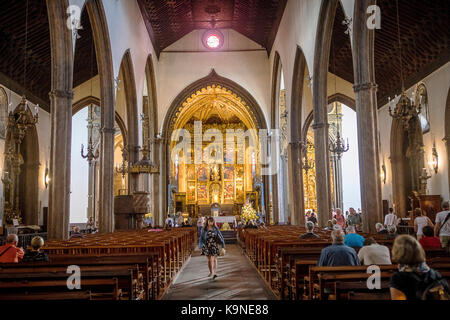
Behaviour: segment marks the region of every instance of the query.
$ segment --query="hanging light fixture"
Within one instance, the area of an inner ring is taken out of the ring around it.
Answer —
[[[82,143],[81,148],[81,157],[88,160],[89,166],[91,166],[93,160],[95,160],[99,158],[99,149],[95,150],[94,145],[92,139],[92,122],[94,118],[93,115],[94,109],[94,105],[89,106],[91,107],[87,107],[90,109],[89,120],[88,128],[90,128],[89,140],[88,141],[87,152],[88,153],[84,154],[84,146]],[[90,67],[91,71],[90,84],[90,95],[92,98],[93,94],[93,40],[91,43],[91,56]]]
[[[432,158],[430,163],[429,163],[432,167],[436,175],[438,173],[439,165],[439,156],[436,148],[436,144],[434,140],[432,150]]]
[[[223,47],[224,41],[224,37],[222,33],[216,29],[216,25],[217,21],[215,17],[221,10],[219,6],[213,3],[205,8],[205,12],[212,15],[211,24],[211,28],[205,31],[203,35],[202,42],[206,48],[213,51],[218,50]]]
[[[338,160],[340,160],[343,154],[349,151],[349,146],[348,137],[347,139],[347,143],[345,146],[345,141],[341,138],[341,134],[340,133],[341,129],[339,125],[339,119],[337,103],[335,103],[336,121],[336,139],[334,142],[330,141],[329,151],[337,155]],[[335,89],[335,95],[337,92],[337,79],[335,61],[336,56],[335,58],[334,43],[333,46],[333,50],[332,48],[333,56],[333,67],[334,71]]]
[[[402,46],[400,34],[400,26],[399,9],[398,0],[396,0],[397,22],[397,32],[399,52],[400,71],[402,90],[402,92],[394,110],[392,110],[391,106],[391,102],[390,97],[388,102],[389,106],[389,115],[394,119],[396,119],[402,122],[405,130],[409,129],[410,120],[418,116],[421,112],[421,105],[416,106],[413,98],[408,97],[405,91],[403,69]]]

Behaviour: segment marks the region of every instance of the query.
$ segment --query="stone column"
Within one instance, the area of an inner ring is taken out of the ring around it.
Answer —
[[[50,94],[51,116],[51,148],[49,178],[50,176],[49,194],[48,237],[50,239],[68,239],[69,235],[70,211],[71,146],[72,116],[72,103],[73,95],[72,91],[65,91],[53,90]]]
[[[316,191],[317,199],[318,221],[320,227],[325,227],[331,216],[331,196],[329,150],[329,139],[327,118],[327,114],[322,112],[315,112],[314,115],[315,122],[312,127],[314,130],[315,157],[316,175]]]
[[[299,141],[296,142],[291,142],[289,145],[289,175],[290,194],[289,198],[291,202],[289,205],[289,207],[291,214],[291,225],[305,225],[304,204],[304,192],[303,185],[302,158],[303,160],[302,143]]]
[[[151,207],[151,211],[153,214],[153,220],[156,225],[160,225],[161,216],[160,207],[160,185],[159,183],[161,175],[160,155],[161,151],[160,152],[161,139],[151,139],[151,161],[156,164],[159,168],[159,173],[151,175],[150,179],[151,189],[151,196],[152,202]]]
[[[71,153],[71,144],[73,84],[73,51],[72,34],[66,25],[68,1],[47,0],[47,8],[50,34],[51,50],[52,79],[50,97],[51,137],[51,147],[49,175],[50,180],[49,189],[49,210],[47,231],[49,239],[67,239],[69,235],[70,197]]]
[[[376,98],[376,90],[377,86],[373,83],[366,83],[368,84],[355,85],[355,93],[357,109],[359,156],[360,169],[361,201],[363,216],[363,227],[365,232],[374,232],[376,223],[382,221],[382,206],[381,185],[378,143],[377,107]]]
[[[100,233],[114,232],[114,137],[115,133],[114,122],[110,118],[102,117],[102,121],[104,126],[101,131],[101,138],[102,144],[101,144],[100,167],[100,193],[99,228]]]
[[[335,199],[334,204],[335,208],[339,208],[343,210],[345,210],[345,208],[343,208],[343,190],[342,169],[342,160],[337,157],[337,155],[332,155],[331,158],[332,158],[332,162],[334,175],[333,174],[334,182],[334,191]]]
[[[363,230],[366,232],[374,232],[376,223],[382,221],[382,203],[380,169],[379,152],[378,118],[377,101],[377,86],[375,82],[374,57],[374,43],[375,31],[367,28],[366,22],[367,18],[366,10],[368,6],[375,4],[376,0],[360,0],[355,3],[353,42],[353,52],[355,79],[354,87],[356,104],[358,133],[358,138],[360,173],[361,201],[363,216]]]
[[[159,191],[159,218],[158,223],[163,226],[167,215],[168,207],[168,195],[169,173],[168,171],[170,167],[169,164],[170,158],[169,156],[168,143],[167,139],[162,138],[160,142],[159,148],[160,162],[160,168]]]

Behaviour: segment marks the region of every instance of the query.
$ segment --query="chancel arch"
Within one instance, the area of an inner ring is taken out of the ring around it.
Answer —
[[[257,103],[245,90],[232,81],[217,75],[213,69],[209,76],[193,84],[184,90],[173,103],[164,121],[162,143],[165,149],[164,162],[161,158],[161,178],[166,197],[161,197],[161,202],[167,203],[169,212],[182,211],[194,216],[199,215],[209,215],[212,205],[219,204],[223,212],[229,215],[240,214],[240,209],[246,201],[252,202],[257,210],[263,211],[265,204],[264,193],[265,183],[261,168],[257,160],[260,156],[259,141],[260,129],[267,129],[267,125],[263,114]],[[238,139],[234,150],[228,150],[226,129],[244,133],[248,136],[243,141]],[[180,152],[174,148],[184,141],[180,134],[190,137],[194,151],[190,147]],[[198,150],[194,145],[199,135],[202,140]]]

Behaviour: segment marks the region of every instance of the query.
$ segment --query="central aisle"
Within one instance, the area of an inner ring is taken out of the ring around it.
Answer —
[[[179,275],[175,282],[169,289],[163,300],[271,300],[275,298],[268,287],[247,258],[242,254],[242,250],[236,245],[227,245],[227,253],[225,257],[218,257],[218,277],[215,281],[208,277],[209,272],[206,257],[201,255],[199,249],[197,248],[189,261]]]

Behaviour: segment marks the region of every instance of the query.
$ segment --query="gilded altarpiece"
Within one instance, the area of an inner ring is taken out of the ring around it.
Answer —
[[[230,91],[218,86],[213,86],[202,89],[185,102],[173,122],[174,130],[184,129],[191,139],[190,150],[179,154],[176,161],[171,164],[171,177],[177,180],[178,192],[186,192],[186,201],[188,206],[204,206],[216,204],[230,206],[236,209],[245,203],[247,193],[254,192],[253,182],[256,175],[260,175],[260,165],[254,160],[258,157],[259,141],[253,129],[256,129],[254,116],[242,100]],[[222,140],[207,136],[212,130],[222,135]],[[246,138],[233,137],[233,143],[229,142],[230,133],[235,134],[243,133]],[[175,139],[172,143],[171,151],[179,140]],[[201,142],[201,151],[198,144],[198,138]],[[199,130],[199,123],[201,128],[201,134]]]

